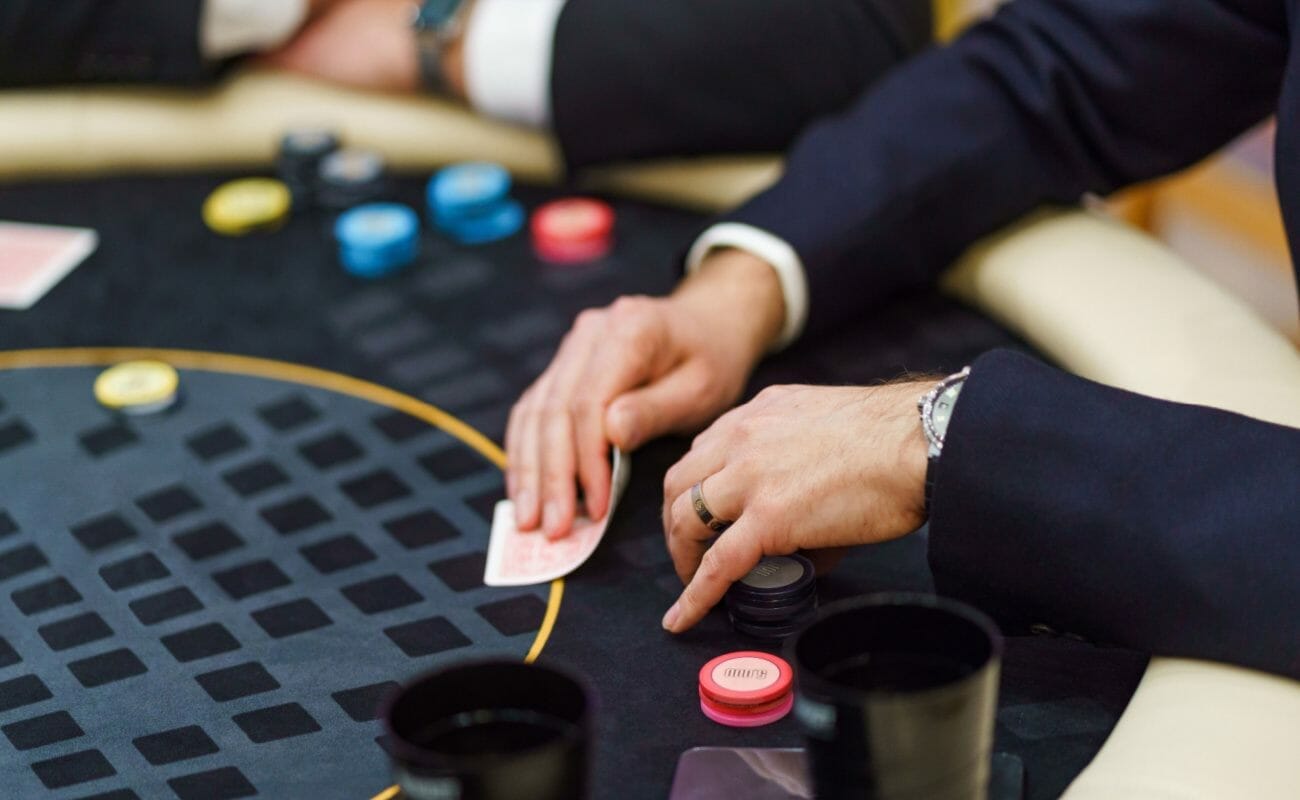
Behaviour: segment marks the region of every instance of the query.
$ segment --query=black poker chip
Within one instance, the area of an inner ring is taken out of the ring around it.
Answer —
[[[341,143],[339,136],[334,131],[323,128],[292,128],[281,139],[276,164],[277,175],[289,188],[297,205],[315,203],[320,163],[330,154],[340,149]]]
[[[815,619],[817,615],[815,607],[797,616],[779,621],[759,622],[746,620],[732,615],[733,628],[737,633],[754,639],[771,642],[781,641],[798,632]]]
[[[727,596],[741,602],[754,603],[783,603],[796,601],[811,594],[815,589],[815,572],[812,563],[805,556],[795,554],[787,556],[766,557],[748,573],[731,587]]]
[[[818,596],[814,593],[794,603],[788,604],[752,604],[739,601],[734,601],[729,598],[726,602],[726,608],[733,616],[752,621],[766,621],[787,619],[791,617],[801,615],[817,608],[818,602]]]
[[[372,151],[347,148],[330,153],[321,160],[317,173],[317,203],[326,209],[343,210],[382,199],[388,192],[389,186],[386,163],[380,154]]]

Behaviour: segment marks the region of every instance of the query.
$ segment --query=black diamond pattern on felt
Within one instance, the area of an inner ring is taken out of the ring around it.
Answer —
[[[371,615],[403,607],[417,603],[425,598],[398,575],[386,575],[344,587],[341,591],[346,598],[364,614]]]
[[[309,599],[301,599],[272,606],[255,612],[251,615],[255,622],[273,638],[278,639],[298,634],[333,624],[332,619],[318,606]]]
[[[241,646],[237,639],[222,625],[214,622],[161,637],[161,642],[179,662],[184,663],[239,649]]]
[[[428,568],[445,584],[454,591],[463,592],[483,586],[483,577],[485,573],[486,552],[474,552],[431,563]]]
[[[137,532],[121,516],[109,514],[78,524],[72,528],[72,534],[88,551],[97,551],[137,536]]]
[[[432,617],[387,628],[383,631],[408,657],[420,657],[470,645],[472,641],[444,617]]]
[[[153,522],[160,523],[201,508],[203,503],[183,486],[174,485],[137,499],[136,504]]]
[[[235,767],[225,767],[168,779],[167,782],[179,800],[231,800],[255,796],[258,792],[251,782]]]
[[[384,527],[392,537],[407,549],[415,549],[458,537],[461,533],[452,523],[432,508],[385,521]]]
[[[259,744],[321,731],[321,727],[299,703],[287,703],[236,715],[232,719],[244,732],[252,742]]]
[[[173,537],[173,542],[192,560],[198,561],[213,557],[243,546],[245,541],[223,522],[213,522],[183,532]]]
[[[52,694],[46,685],[35,675],[30,674],[0,682],[0,713],[24,706],[40,702],[52,698]]]
[[[502,489],[495,489],[469,498],[465,502],[486,521],[490,524],[493,518],[496,504],[505,497]]]
[[[300,445],[299,451],[306,460],[318,469],[326,469],[355,460],[363,455],[363,451],[356,441],[343,432],[337,432]]]
[[[197,433],[187,440],[187,446],[197,457],[204,461],[210,461],[244,448],[250,443],[240,430],[229,424],[222,424]]]
[[[546,603],[536,595],[528,594],[476,606],[476,612],[485,619],[504,636],[511,636],[538,630],[546,611]]]
[[[290,535],[331,519],[331,514],[312,498],[303,496],[261,510],[259,514],[281,535]]]
[[[377,556],[371,549],[351,534],[343,534],[300,549],[301,553],[314,568],[323,574],[328,574],[375,560]]]
[[[287,483],[290,477],[279,467],[269,460],[260,460],[227,472],[221,477],[235,492],[244,497],[249,497]]]
[[[99,750],[86,750],[67,755],[36,762],[30,766],[47,789],[57,789],[115,775],[117,771]]]
[[[48,560],[42,551],[34,545],[27,544],[0,553],[0,580],[11,578],[35,570],[48,564]]]
[[[410,495],[411,489],[389,470],[381,469],[343,482],[340,486],[353,502],[362,508],[369,508]]]
[[[65,577],[55,577],[13,592],[12,597],[14,603],[23,614],[28,616],[48,610],[81,601],[82,596]]]
[[[36,748],[84,736],[84,731],[66,710],[51,713],[5,725],[0,729],[16,749],[22,751]]]
[[[57,652],[102,639],[111,637],[114,632],[96,612],[87,612],[82,614],[55,622],[40,626],[38,632],[52,650]]]
[[[418,459],[420,465],[436,479],[442,482],[451,482],[482,470],[492,465],[476,452],[465,446],[453,446],[425,454]]]
[[[276,430],[282,432],[299,427],[310,422],[319,416],[320,412],[304,398],[299,396],[295,396],[284,400],[258,408],[258,415],[269,425]]]
[[[29,427],[21,421],[16,420],[0,427],[0,453],[34,440],[35,436]]]
[[[427,422],[399,411],[392,411],[378,415],[372,419],[372,424],[388,439],[394,443],[402,443],[434,429]]]
[[[215,573],[211,576],[231,598],[237,600],[287,585],[292,581],[270,560],[258,560]]]
[[[129,607],[143,625],[152,625],[198,611],[203,609],[203,605],[191,591],[184,587],[177,587],[130,601]]]
[[[0,510],[0,538],[6,537],[18,531],[18,527],[16,523],[8,513]]]
[[[367,722],[379,717],[381,702],[393,691],[399,688],[399,683],[388,681],[335,692],[330,695],[347,715],[356,722]]]
[[[2,637],[0,637],[0,668],[4,668],[20,662],[22,658],[15,649]]]
[[[79,798],[77,800],[140,800],[139,796],[133,790],[127,789],[119,789]]]
[[[191,725],[136,738],[131,742],[151,765],[156,766],[187,760],[219,752],[220,748],[202,728],[196,725]]]
[[[139,438],[131,429],[120,423],[114,422],[81,433],[78,438],[81,445],[92,457],[98,458],[138,442]]]
[[[69,663],[68,668],[83,686],[91,688],[147,673],[147,668],[132,651],[123,648]]]
[[[167,567],[152,553],[145,553],[104,566],[98,572],[109,588],[116,591],[171,576]]]
[[[196,680],[215,702],[224,702],[279,689],[281,684],[260,664],[254,661],[197,675]]]

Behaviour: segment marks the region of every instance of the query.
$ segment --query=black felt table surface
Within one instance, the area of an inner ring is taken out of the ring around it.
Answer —
[[[221,238],[203,227],[198,211],[207,192],[232,175],[31,182],[0,187],[0,219],[94,227],[102,237],[98,251],[30,311],[0,311],[0,350],[81,346],[139,346],[206,350],[252,355],[323,367],[398,389],[443,408],[499,442],[511,402],[546,364],[576,312],[629,292],[664,292],[676,280],[673,257],[706,220],[688,213],[620,200],[615,254],[594,265],[558,270],[535,261],[524,236],[481,248],[458,248],[427,232],[419,265],[391,279],[368,284],[346,276],[337,264],[325,214],[299,214],[278,232],[238,239]],[[697,745],[797,746],[793,722],[736,731],[709,722],[699,712],[695,680],[700,665],[717,654],[753,646],[728,631],[720,613],[682,638],[663,634],[658,622],[679,588],[667,560],[658,523],[663,471],[685,450],[686,441],[665,439],[635,454],[631,487],[598,554],[570,578],[557,625],[542,657],[584,674],[595,692],[594,798],[666,797],[679,752]],[[1095,753],[1121,713],[1146,663],[1142,655],[1055,638],[1011,638],[1003,669],[996,747],[1019,755],[1026,765],[1030,798],[1056,797]],[[990,321],[936,294],[910,297],[818,341],[805,341],[760,367],[750,391],[774,382],[851,383],[894,377],[902,371],[952,371],[990,347],[1022,345]],[[32,774],[78,782],[59,797],[78,797],[154,779],[149,758],[165,761],[179,754],[218,771],[205,780],[237,796],[261,759],[284,759],[283,769],[305,768],[287,747],[252,756],[255,768],[231,773],[209,750],[206,730],[242,730],[247,739],[291,733],[303,752],[336,759],[345,738],[309,730],[319,714],[300,714],[293,701],[236,719],[230,713],[128,749],[144,757],[134,769],[110,759],[117,775],[108,776],[100,759],[42,739],[66,736],[70,720],[58,716],[16,727],[0,744],[6,760],[40,765]],[[819,586],[822,600],[883,589],[928,589],[924,534],[857,552]],[[0,682],[16,680],[0,698],[0,727],[61,710],[33,700],[41,689],[27,680],[29,651],[61,658],[54,646],[99,635],[109,620],[84,618],[44,632],[23,630],[16,663],[0,641]],[[83,611],[76,586],[22,578],[40,553],[18,549],[0,563],[0,601],[17,614],[48,607]],[[341,532],[300,555],[318,576],[363,556],[368,544]],[[256,507],[262,492],[278,492],[276,466],[252,464],[221,479],[240,502]],[[414,575],[357,587],[343,601],[378,614],[408,590],[423,591]],[[420,454],[412,469],[450,482],[474,471],[474,456],[452,449]],[[430,578],[445,587],[472,580],[482,565],[473,549],[443,561]],[[301,444],[304,463],[349,464],[350,442],[323,436]],[[289,607],[241,622],[272,633],[312,624],[310,609]],[[275,679],[251,669],[209,676],[206,693],[234,693]],[[223,576],[227,593],[259,589],[280,580],[271,564]],[[395,491],[389,481],[374,477],[341,490],[340,502],[363,503]],[[526,640],[531,610],[502,608],[497,621]],[[132,611],[149,619],[192,601],[179,586],[174,597]],[[216,529],[175,546],[219,549],[235,532]],[[104,579],[128,583],[158,567],[145,562],[116,567]],[[88,674],[128,672],[136,666],[121,655],[84,667]],[[181,514],[187,499],[162,496],[138,513]],[[195,446],[219,453],[241,434],[215,430]],[[400,180],[397,197],[420,209],[422,179]],[[153,670],[140,677],[161,699],[181,690]],[[357,784],[382,789],[388,779],[378,757],[362,761],[375,773]],[[197,652],[220,643],[203,636],[170,641],[181,652]],[[375,700],[364,692],[333,700],[340,708],[363,709]],[[518,194],[530,206],[555,196],[553,192],[523,189]],[[499,481],[476,502],[480,517],[500,492]],[[424,536],[428,526],[408,525],[392,536]],[[116,532],[102,525],[80,533],[112,540]],[[392,672],[400,680],[407,656],[394,650]],[[8,498],[25,488],[9,485],[0,509],[18,504]],[[100,444],[110,448],[121,431],[104,430]],[[410,630],[413,642],[448,631]],[[45,609],[49,622],[75,616]],[[11,413],[0,407],[0,431]],[[404,422],[386,421],[398,436]]]

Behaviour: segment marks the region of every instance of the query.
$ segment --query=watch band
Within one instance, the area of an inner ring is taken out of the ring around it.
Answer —
[[[442,56],[447,46],[463,33],[463,19],[468,0],[424,0],[413,7],[411,25],[416,41],[421,84],[425,91],[433,93],[443,92],[446,88],[446,77],[442,67]]]

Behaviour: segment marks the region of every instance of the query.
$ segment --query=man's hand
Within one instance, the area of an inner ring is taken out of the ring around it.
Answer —
[[[935,381],[918,381],[870,388],[792,386],[767,388],[751,402],[726,414],[696,439],[690,452],[665,475],[664,525],[668,546],[677,572],[687,586],[663,620],[664,629],[677,633],[695,625],[723,596],[732,583],[740,579],[764,556],[885,541],[913,532],[924,520],[924,486],[928,447],[919,423],[916,400],[933,386]],[[705,500],[714,517],[735,522],[709,545],[715,534],[701,522],[691,503],[690,488],[702,480]]]
[[[411,27],[411,0],[334,0],[319,4],[319,13],[314,15],[294,38],[280,48],[261,57],[262,63],[336,83],[365,89],[398,92],[414,92],[419,85],[419,71],[415,40]]]
[[[711,255],[700,271],[683,282],[670,298],[623,297],[607,308],[582,312],[554,359],[513,408],[507,429],[507,492],[515,504],[519,530],[534,530],[540,525],[550,538],[562,537],[570,531],[576,512],[576,481],[581,483],[588,516],[600,520],[609,506],[611,478],[608,451],[611,443],[628,452],[662,434],[698,430],[737,400],[753,367],[777,336],[784,318],[784,303],[775,273],[769,265],[741,251],[725,250]]]

